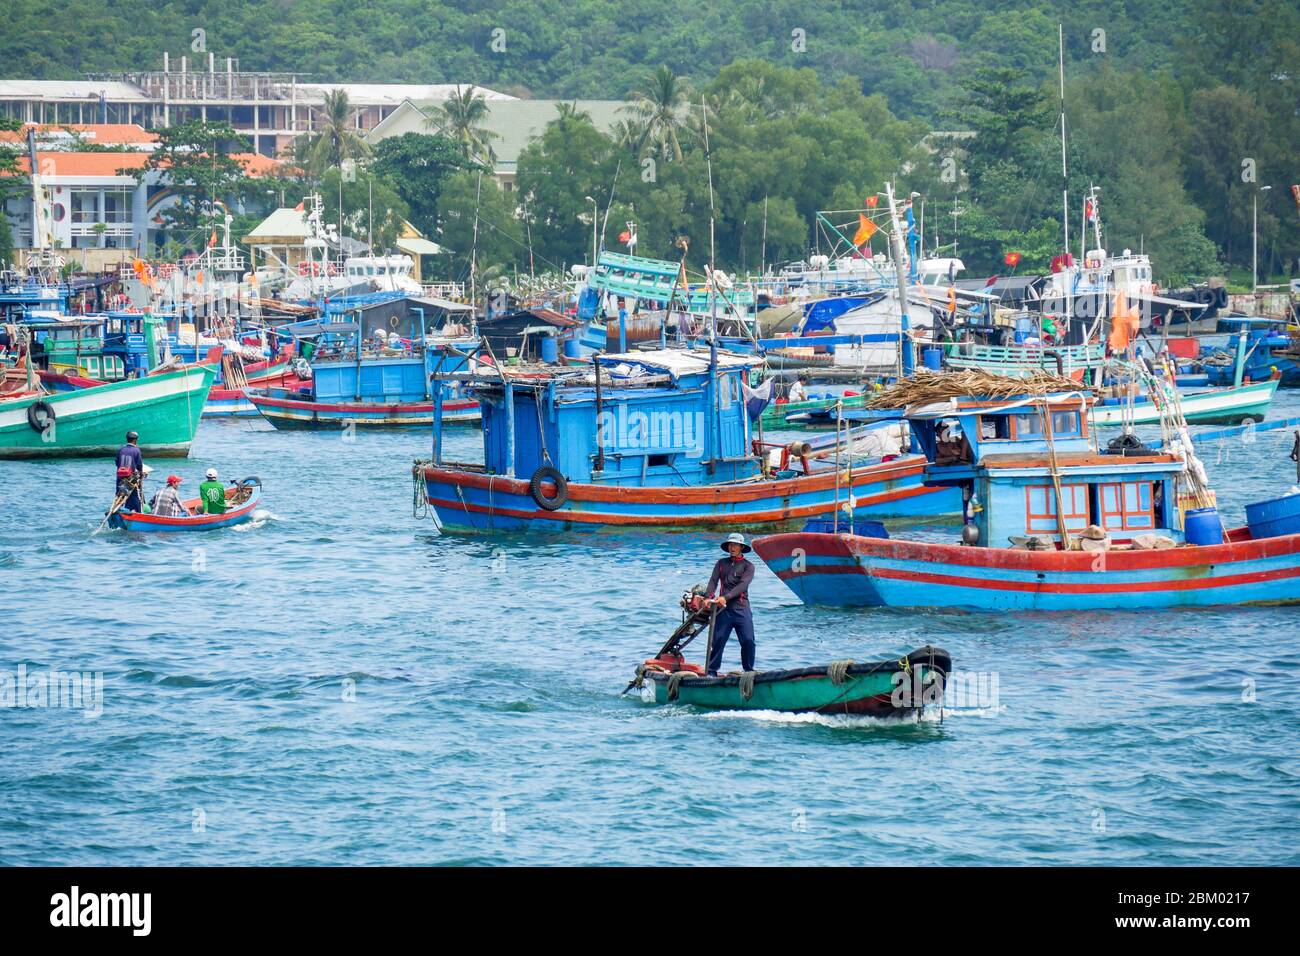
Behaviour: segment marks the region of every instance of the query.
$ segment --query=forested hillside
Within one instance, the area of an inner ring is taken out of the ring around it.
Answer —
[[[194,30],[203,30],[207,49],[238,58],[241,69],[295,70],[323,80],[476,83],[524,96],[618,98],[644,91],[652,70],[665,65],[695,92],[719,96],[715,156],[722,215],[731,228],[727,256],[751,264],[761,253],[744,234],[762,202],[783,251],[811,236],[809,209],[832,200],[856,203],[907,162],[906,187],[925,193],[937,216],[957,198],[969,204],[957,226],[977,267],[991,268],[1007,248],[1044,262],[1059,237],[1060,186],[1056,96],[1057,23],[1064,22],[1073,191],[1099,183],[1112,244],[1141,245],[1157,259],[1157,270],[1176,278],[1249,265],[1252,206],[1258,198],[1262,267],[1290,272],[1300,251],[1300,216],[1288,188],[1300,179],[1300,7],[1291,0],[1084,0],[1070,4],[905,0],[867,3],[860,0],[623,0],[481,0],[455,4],[409,0],[236,3],[109,0],[21,3],[3,0],[5,28],[0,36],[0,76],[70,78],[85,72],[159,68],[162,51],[189,52]],[[687,141],[685,157],[658,180],[699,216],[697,144]],[[979,135],[960,150],[937,140],[917,152],[921,137],[932,130],[975,130]],[[677,229],[662,190],[637,208],[664,217],[664,233]],[[533,169],[548,169],[541,146],[520,166],[521,184]],[[618,158],[614,153],[592,167],[593,177],[611,172]],[[947,156],[959,163],[955,179],[940,168]]]

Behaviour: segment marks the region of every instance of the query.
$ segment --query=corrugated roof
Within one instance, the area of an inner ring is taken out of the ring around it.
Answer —
[[[109,102],[147,102],[151,99],[133,84],[119,81],[85,80],[40,80],[12,79],[0,81],[0,99],[97,100],[102,92]]]
[[[347,92],[350,103],[354,106],[381,105],[398,105],[406,100],[444,101],[460,89],[464,88],[464,84],[375,84],[353,83],[299,83],[297,88],[310,98],[313,92],[323,98],[326,92],[342,88]],[[474,90],[491,101],[515,99],[510,95],[479,86],[472,86]]]
[[[44,175],[60,177],[113,177],[124,175],[118,171],[125,169],[134,171],[144,167],[148,159],[148,154],[140,151],[116,152],[37,151],[38,164]],[[255,178],[271,175],[288,168],[278,161],[258,154],[242,153],[231,156],[242,162],[249,176]],[[31,172],[26,156],[22,154],[19,158],[19,165],[23,172]]]
[[[287,208],[278,208],[268,216],[244,237],[245,241],[254,243],[269,243],[273,240],[288,240],[299,242],[310,234],[306,213],[303,209]]]

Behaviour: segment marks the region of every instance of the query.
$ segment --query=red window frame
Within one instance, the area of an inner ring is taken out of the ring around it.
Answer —
[[[1050,485],[1028,485],[1025,489],[1026,510],[1025,529],[1029,535],[1060,535],[1055,508],[1056,501],[1054,487]],[[1062,503],[1065,508],[1065,526],[1068,531],[1082,531],[1088,526],[1088,484],[1062,484]],[[1036,509],[1035,495],[1041,495],[1042,509]]]
[[[1151,532],[1156,529],[1156,520],[1153,481],[1136,481],[1098,484],[1098,501],[1101,527],[1108,531]],[[1141,506],[1145,490],[1146,507]],[[1108,493],[1115,496],[1111,501],[1107,501]]]

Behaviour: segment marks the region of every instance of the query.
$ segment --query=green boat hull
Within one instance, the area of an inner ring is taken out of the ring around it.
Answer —
[[[112,456],[124,442],[127,430],[139,432],[141,452],[149,456],[187,457],[216,370],[212,366],[191,366],[181,370],[72,391],[0,401],[0,459]],[[54,412],[54,425],[44,433],[36,431],[28,421],[28,408],[40,400],[47,403]]]
[[[944,683],[951,668],[950,656],[940,648],[924,647],[898,660],[852,664],[836,675],[830,665],[791,670],[758,672],[747,695],[744,681],[739,675],[711,678],[684,675],[677,679],[668,673],[648,669],[643,672],[645,697],[657,704],[680,703],[713,710],[748,710],[869,716],[887,718],[902,717],[920,713],[927,705],[938,707],[942,704]]]
[[[763,412],[761,417],[764,427],[795,427],[786,421],[789,416],[834,408],[836,399],[814,399],[800,402],[775,403],[768,406]],[[863,407],[867,397],[862,395],[845,397],[842,401],[844,409],[857,409]]]

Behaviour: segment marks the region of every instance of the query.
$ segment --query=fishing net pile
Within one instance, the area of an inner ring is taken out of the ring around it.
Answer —
[[[1009,399],[1026,395],[1084,391],[1089,389],[1072,380],[1045,371],[1035,371],[1022,377],[1011,377],[980,370],[937,372],[919,369],[912,378],[902,380],[869,399],[865,405],[870,408],[900,408],[966,397],[977,397],[993,399]]]

